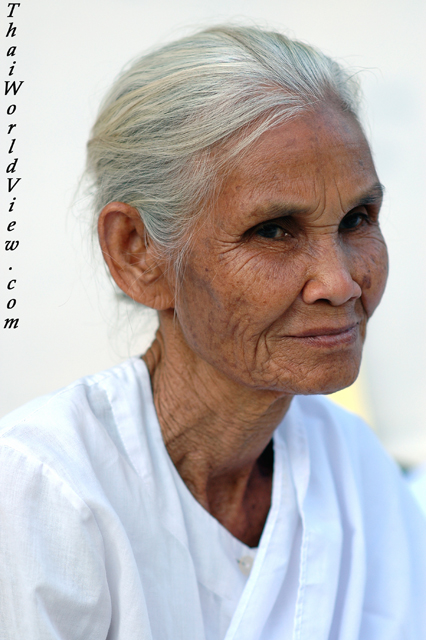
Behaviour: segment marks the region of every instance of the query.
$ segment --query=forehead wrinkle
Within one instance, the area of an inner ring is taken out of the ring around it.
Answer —
[[[342,198],[342,194],[337,181],[336,176],[333,176],[336,192],[338,196],[341,210],[344,214],[359,206],[366,206],[376,204],[380,204],[383,198],[384,188],[378,180],[370,187],[360,192],[359,194],[352,197],[345,203]]]
[[[314,180],[314,195],[315,203],[303,204],[298,204],[287,201],[273,201],[264,205],[258,205],[246,214],[246,218],[248,222],[254,221],[255,222],[288,217],[311,216],[320,217],[327,207],[327,190],[324,180],[322,186],[322,194],[320,195],[317,180]],[[339,202],[339,207],[342,212],[346,213],[357,206],[366,206],[374,204],[380,204],[382,200],[384,191],[383,185],[379,182],[374,183],[372,187],[368,188],[352,198],[345,204],[342,199],[341,190],[339,187],[335,176],[333,176],[333,181]]]
[[[335,192],[339,201],[339,206],[342,213],[345,214],[354,208],[361,206],[365,206],[377,204],[381,204],[384,193],[384,186],[377,180],[372,186],[365,189],[358,194],[349,199],[345,204],[344,199],[344,188],[342,198],[342,190],[338,183],[338,176],[333,175],[332,179],[335,187]],[[324,181],[324,194],[322,211],[325,211],[327,207],[327,188]]]
[[[235,220],[238,230],[241,224],[253,225],[271,219],[309,214],[316,218],[319,211],[325,212],[327,204],[335,207],[337,198],[340,211],[346,212],[356,205],[379,201],[381,193],[378,181],[363,192],[361,188],[376,177],[372,164],[373,175],[366,176],[364,172],[363,149],[359,149],[359,142],[350,140],[332,140],[334,152],[342,148],[348,152],[352,147],[357,151],[351,163],[347,157],[342,159],[346,161],[340,167],[339,153],[331,153],[330,148],[324,149],[316,130],[311,132],[308,148],[294,149],[298,137],[291,136],[284,140],[285,149],[281,141],[279,148],[272,146],[272,152],[267,148],[265,153],[250,156],[232,172],[228,183],[221,196],[227,197],[232,209],[235,202],[238,214]],[[290,164],[283,162],[284,151],[292,151]],[[323,174],[324,164],[331,164],[327,175]],[[357,158],[362,169],[354,164]],[[336,199],[331,192],[337,190]]]
[[[293,187],[293,192],[289,199],[280,199],[279,195],[265,203],[257,205],[245,214],[245,218],[248,223],[252,222],[257,223],[262,221],[288,217],[294,217],[311,215],[321,208],[321,203],[325,198],[325,188],[322,189],[323,193],[322,198],[319,194],[319,190],[316,183],[318,181],[312,176],[300,176],[302,183],[297,190]],[[308,180],[313,186],[313,195],[306,197],[306,194],[312,187],[305,188]]]
[[[340,205],[340,210],[343,211],[344,211],[344,205],[342,201],[342,198],[339,187],[337,183],[336,177],[337,176],[333,175],[333,180],[339,201]]]

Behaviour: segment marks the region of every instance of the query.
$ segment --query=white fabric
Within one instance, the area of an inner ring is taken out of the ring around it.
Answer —
[[[423,464],[408,473],[406,478],[412,493],[418,502],[426,517],[426,463]]]
[[[256,558],[257,552],[237,540],[194,499],[180,477],[169,457],[165,454],[169,462],[171,474],[176,486],[181,503],[188,539],[188,545],[197,579],[206,640],[223,640],[248,579],[238,567],[238,560],[245,558]],[[299,539],[295,540],[295,535],[301,523],[297,508],[295,493],[287,457],[285,444],[277,433],[274,444],[274,475],[271,513],[265,528],[265,536],[269,534],[270,520],[274,520],[274,514],[281,512],[281,516],[275,523],[275,534],[282,542],[280,551],[281,561],[288,562],[291,553],[298,555]],[[286,606],[287,616],[282,621],[282,630],[286,630],[287,637],[291,637],[292,632],[295,604],[295,597],[288,599]],[[296,586],[294,596],[297,592],[298,566],[297,561],[292,568],[291,580]],[[296,549],[292,548],[295,542]]]
[[[167,455],[156,416],[145,363],[135,358],[108,371],[82,379],[59,392],[33,402],[3,419],[0,439],[0,640],[209,640],[222,637],[224,621],[232,616],[225,638],[235,640],[422,640],[426,637],[426,522],[399,473],[363,422],[321,397],[294,398],[289,412],[274,434],[274,471],[272,504],[249,577],[232,591],[238,580],[227,562],[233,556],[232,541],[191,498]],[[212,546],[205,549],[202,537],[208,529]],[[231,587],[229,607],[224,605]]]

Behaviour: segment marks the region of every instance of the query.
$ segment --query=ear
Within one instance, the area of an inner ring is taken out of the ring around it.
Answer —
[[[170,283],[166,276],[167,268],[167,263],[159,258],[158,251],[146,234],[145,227],[137,210],[128,204],[120,202],[111,202],[103,208],[98,221],[98,234],[103,255],[112,276],[116,283],[128,296],[144,305],[159,310],[174,308],[174,283]]]

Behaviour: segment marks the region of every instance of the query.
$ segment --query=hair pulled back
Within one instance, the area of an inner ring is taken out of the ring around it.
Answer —
[[[94,210],[98,213],[109,201],[127,202],[139,211],[147,233],[161,251],[170,257],[178,268],[194,222],[205,209],[214,196],[219,168],[235,158],[265,131],[325,102],[331,102],[356,116],[358,108],[358,84],[339,64],[316,49],[278,33],[247,27],[219,26],[205,30],[172,43],[135,61],[115,82],[102,104],[88,144],[87,169],[92,185]]]

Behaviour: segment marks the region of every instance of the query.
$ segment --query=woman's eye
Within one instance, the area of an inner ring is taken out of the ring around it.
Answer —
[[[356,229],[360,227],[364,224],[370,221],[369,217],[366,213],[358,212],[356,213],[351,213],[346,215],[343,219],[340,224],[340,230],[352,230]]]
[[[266,223],[256,229],[256,235],[269,239],[279,239],[285,236],[290,236],[289,232],[284,229],[279,225],[275,223]]]

